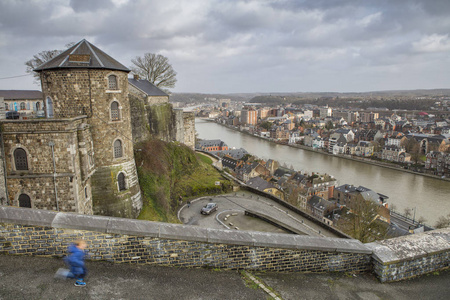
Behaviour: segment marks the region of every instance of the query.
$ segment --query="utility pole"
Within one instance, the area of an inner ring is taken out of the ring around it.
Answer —
[[[52,140],[51,142],[50,140],[49,145],[51,147],[52,153],[53,168],[54,170],[53,174],[54,188],[55,192],[56,208],[58,212],[59,210],[59,204],[57,191],[56,180],[56,166],[54,152],[54,148],[55,144]]]

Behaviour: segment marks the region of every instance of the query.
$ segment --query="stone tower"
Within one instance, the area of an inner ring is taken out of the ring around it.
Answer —
[[[93,211],[96,214],[126,217],[136,217],[142,207],[142,203],[134,157],[130,113],[130,105],[128,97],[128,69],[111,57],[86,40],[82,40],[56,57],[35,69],[40,75],[44,100],[44,111],[47,119],[70,119],[85,116],[86,120],[84,127],[88,132],[79,132],[78,147],[83,148],[89,164],[94,166],[93,171],[85,170],[90,176],[91,187],[89,191],[92,195]]]

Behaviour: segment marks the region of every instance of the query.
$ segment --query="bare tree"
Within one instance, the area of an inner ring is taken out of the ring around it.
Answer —
[[[358,201],[354,201],[351,206],[351,210],[347,211],[341,218],[338,225],[344,232],[364,243],[385,238],[389,225],[386,223],[378,219],[379,205],[370,200],[359,199]]]
[[[439,217],[439,218],[435,225],[435,228],[439,229],[442,228],[450,227],[450,214],[449,214],[445,217],[443,216]]]
[[[34,82],[38,84],[40,83],[40,77],[39,73],[32,71],[36,68],[48,61],[52,59],[60,54],[66,50],[45,50],[41,52],[32,56],[34,57],[26,62],[25,61],[26,68],[26,72],[29,73],[33,73],[34,78],[35,78]],[[68,48],[72,47],[75,43],[73,41],[72,43],[66,44],[65,47]]]
[[[413,209],[409,208],[405,208],[404,211],[404,216],[408,218],[411,218],[412,215],[411,210]]]
[[[174,88],[177,81],[176,77],[177,73],[173,70],[172,66],[169,62],[168,58],[162,55],[158,54],[151,53],[147,53],[142,57],[138,56],[134,59],[132,59],[133,66],[130,68],[134,74],[136,74],[143,78],[147,79],[151,82],[156,86],[160,88]]]

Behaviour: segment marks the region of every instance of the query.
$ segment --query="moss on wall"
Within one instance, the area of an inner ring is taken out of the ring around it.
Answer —
[[[136,218],[138,215],[138,210],[133,205],[131,197],[139,192],[138,187],[135,185],[128,189],[119,192],[118,188],[117,177],[119,172],[126,170],[125,166],[121,165],[120,165],[98,169],[91,178],[92,193],[94,214],[128,218]]]
[[[174,127],[175,123],[173,109],[171,104],[167,103],[164,104],[147,106],[147,110],[148,122],[151,135],[164,141],[168,141],[173,140]]]

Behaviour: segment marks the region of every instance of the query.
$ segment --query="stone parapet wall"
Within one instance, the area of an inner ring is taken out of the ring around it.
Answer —
[[[449,268],[450,264],[450,228],[425,232],[425,233],[410,235],[366,244],[367,247],[373,250],[374,266],[374,271],[381,282],[386,282],[402,280],[422,275],[424,274]]]
[[[147,104],[150,105],[157,105],[162,104],[169,103],[169,96],[147,96]]]
[[[195,148],[195,140],[196,136],[195,123],[195,114],[192,112],[183,112],[183,116],[184,136],[184,144],[193,149]]]
[[[106,217],[81,215],[20,208],[0,207],[0,253],[14,255],[63,256],[69,243],[76,239],[82,238],[88,241],[88,249],[93,260],[104,260],[117,263],[133,263],[185,267],[210,267],[228,269],[243,269],[265,271],[304,272],[368,272],[371,268],[371,251],[358,241],[333,238],[321,238],[284,234],[276,234],[257,232],[239,232],[230,230],[208,229],[191,226]]]

